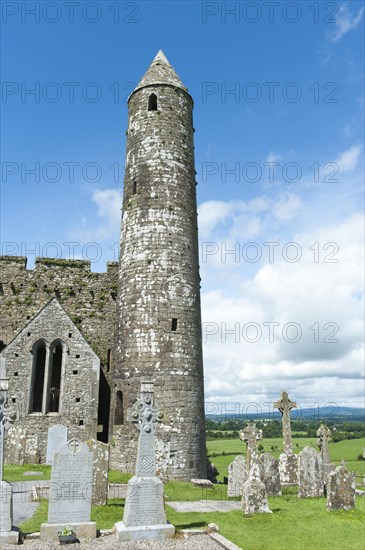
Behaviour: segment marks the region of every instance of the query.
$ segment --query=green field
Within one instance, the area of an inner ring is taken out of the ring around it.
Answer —
[[[217,479],[223,481],[223,477],[228,475],[228,464],[239,454],[245,454],[246,444],[239,439],[213,439],[207,441],[208,454],[211,460],[216,466],[220,473]],[[329,447],[331,460],[338,465],[342,459],[345,459],[347,469],[358,474],[365,474],[365,461],[358,461],[358,455],[362,454],[365,443],[365,439],[353,439],[334,443],[330,442]],[[273,456],[278,457],[282,452],[283,443],[281,438],[273,438],[260,441],[264,448],[263,452],[270,452]],[[293,449],[296,454],[300,452],[305,446],[312,445],[318,450],[316,443],[317,438],[295,438],[293,441]],[[271,447],[277,446],[277,450],[272,450]]]
[[[296,487],[285,488],[282,497],[269,497],[269,504],[272,514],[258,514],[247,518],[239,511],[220,513],[178,513],[168,506],[168,500],[191,501],[205,499],[227,499],[226,493],[227,487],[222,484],[215,485],[209,492],[201,490],[187,482],[170,481],[165,486],[167,519],[178,529],[189,528],[205,528],[212,521],[219,526],[221,534],[245,550],[281,550],[286,547],[292,550],[363,550],[365,541],[364,528],[365,498],[356,497],[356,508],[351,511],[326,512],[326,498],[299,499],[296,494]],[[245,445],[241,440],[225,440],[208,441],[208,450],[212,460],[220,471],[220,478],[227,474],[228,465],[236,455],[243,452]],[[347,440],[330,444],[331,461],[338,463],[343,457],[346,461],[348,469],[364,474],[365,461],[356,460],[363,448],[364,440]],[[110,500],[107,506],[92,507],[91,519],[96,521],[98,529],[111,528],[116,521],[120,521],[123,516],[124,501],[120,499]],[[23,532],[38,531],[42,523],[47,521],[48,502],[42,501],[33,517],[20,526]],[[15,478],[24,479],[23,474],[26,469],[37,470],[37,466],[5,466],[5,479]],[[282,448],[282,439],[265,439],[261,442],[265,451],[272,452],[271,447],[279,447],[272,453],[278,457]],[[306,445],[317,443],[315,438],[294,439],[294,448],[297,453]],[[110,476],[110,480],[125,482],[130,476],[113,471]],[[48,479],[50,467],[38,466],[41,473],[40,479]]]

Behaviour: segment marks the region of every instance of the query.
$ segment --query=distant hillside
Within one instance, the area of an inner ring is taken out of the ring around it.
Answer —
[[[342,407],[331,405],[332,406],[293,409],[291,412],[291,416],[292,420],[298,420],[303,419],[316,421],[320,420],[327,421],[331,420],[337,422],[346,421],[365,422],[365,408],[360,408]],[[223,421],[229,419],[246,421],[253,420],[274,420],[282,418],[280,412],[276,410],[270,413],[264,411],[260,413],[255,413],[248,410],[246,412],[242,406],[243,413],[239,414],[225,413],[227,414],[206,414],[207,419]]]

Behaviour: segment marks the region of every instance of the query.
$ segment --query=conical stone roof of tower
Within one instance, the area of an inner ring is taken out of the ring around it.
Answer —
[[[161,50],[160,49],[147,71],[139,83],[134,91],[146,86],[157,84],[165,84],[181,88],[186,91],[188,90],[183,84],[179,77]]]

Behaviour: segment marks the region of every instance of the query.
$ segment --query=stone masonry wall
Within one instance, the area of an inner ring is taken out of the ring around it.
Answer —
[[[1,311],[0,332],[0,339],[6,346],[32,317],[54,296],[62,305],[66,312],[82,333],[100,359],[107,376],[108,350],[113,350],[116,316],[116,300],[118,280],[118,262],[108,262],[106,273],[94,273],[90,271],[90,261],[37,258],[35,268],[31,270],[26,269],[27,258],[23,257],[11,256],[0,256],[0,307]]]
[[[35,317],[5,349],[1,355],[1,360],[5,362],[5,366],[9,380],[9,404],[17,413],[17,421],[7,434],[5,457],[8,462],[44,462],[46,457],[47,437],[48,428],[55,424],[63,424],[69,428],[69,437],[76,437],[82,440],[96,438],[98,422],[98,398],[100,361],[78,330],[54,299]],[[45,405],[43,412],[31,412],[32,393],[34,384],[32,375],[35,344],[41,340],[49,347],[55,341],[60,342],[64,348],[62,368],[59,412],[47,412]]]
[[[156,432],[159,458],[158,463],[173,478],[187,479],[206,476],[203,379],[197,226],[196,193],[192,116],[192,98],[183,89],[169,85],[155,84],[138,89],[130,96],[127,153],[125,174],[121,244],[120,293],[118,297],[119,325],[114,383],[123,396],[124,422],[114,426],[111,462],[113,467],[121,466],[123,470],[134,471],[137,431],[127,419],[127,411],[139,395],[141,381],[150,380],[155,383],[155,402],[166,414],[165,420]],[[157,110],[147,110],[149,98],[153,92],[157,97]]]

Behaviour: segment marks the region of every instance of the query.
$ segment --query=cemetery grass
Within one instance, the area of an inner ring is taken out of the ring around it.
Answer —
[[[221,513],[178,513],[166,505],[167,519],[179,530],[187,528],[192,529],[205,529],[209,523],[213,522],[219,526],[221,534],[245,550],[280,550],[284,547],[289,547],[298,550],[342,550],[347,547],[353,550],[363,550],[363,523],[365,504],[364,499],[358,498],[356,502],[356,509],[348,512],[327,512],[325,508],[325,498],[307,499],[298,499],[291,488],[285,496],[269,498],[270,508],[274,514],[259,514],[249,517],[244,517],[240,511]],[[91,519],[97,522],[97,529],[110,529],[114,524],[122,519],[124,503],[122,499],[112,499],[107,506],[92,507]],[[31,520],[24,521],[21,528],[24,533],[29,532],[40,531],[40,524],[47,521],[48,501],[42,501]]]
[[[26,464],[22,465],[4,464],[4,479],[9,482],[40,480],[50,480],[51,474],[51,466],[43,464]],[[123,473],[116,470],[109,470],[108,478],[110,483],[127,483],[132,476],[131,474]],[[39,474],[32,476],[27,476],[23,474],[29,471],[36,472]]]
[[[5,464],[4,467],[4,479],[9,482],[24,481],[31,481],[36,479],[49,480],[51,473],[51,466],[43,464],[25,464],[21,465]],[[38,475],[30,476],[23,475],[27,471],[37,472]]]

